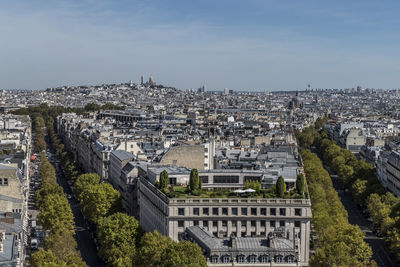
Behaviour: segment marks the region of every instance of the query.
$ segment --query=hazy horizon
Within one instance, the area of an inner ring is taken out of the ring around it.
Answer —
[[[137,84],[142,74],[147,79],[152,74],[156,82],[181,89],[197,88],[205,84],[208,89],[221,91],[224,87],[238,91],[259,91],[304,90],[310,82],[312,88],[351,88],[355,87],[392,89],[399,88],[399,53],[397,48],[400,19],[397,14],[400,2],[394,1],[377,2],[372,0],[360,1],[271,1],[252,0],[246,1],[211,0],[199,1],[128,1],[90,0],[34,1],[23,0],[0,4],[0,33],[2,37],[1,47],[0,89],[45,89],[50,87],[88,85],[127,82],[132,79]]]

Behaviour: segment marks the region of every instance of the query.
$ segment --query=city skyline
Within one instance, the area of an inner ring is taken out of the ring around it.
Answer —
[[[0,55],[3,64],[0,70],[0,89],[43,89],[50,87],[106,83],[118,83],[129,80],[139,81],[141,74],[148,76],[152,74],[156,81],[181,89],[196,88],[205,83],[210,90],[222,90],[226,87],[235,90],[261,91],[291,90],[306,89],[308,82],[315,88],[351,88],[360,85],[364,88],[378,88],[391,89],[398,88],[397,63],[399,56],[395,45],[399,38],[396,33],[399,23],[396,13],[400,4],[392,0],[381,3],[366,1],[323,3],[316,1],[299,2],[293,1],[203,1],[173,1],[166,3],[162,1],[59,1],[55,3],[47,1],[34,2],[20,1],[16,3],[2,3],[0,13],[0,33],[3,37]]]

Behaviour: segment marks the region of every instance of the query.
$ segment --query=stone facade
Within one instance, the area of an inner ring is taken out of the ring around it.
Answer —
[[[184,232],[187,227],[196,226],[202,226],[216,237],[227,237],[233,235],[239,237],[266,236],[277,228],[281,227],[295,229],[294,234],[299,236],[298,253],[299,261],[307,265],[309,260],[309,249],[310,227],[312,215],[311,210],[311,203],[309,199],[283,199],[251,198],[169,198],[143,177],[138,181],[140,216],[140,224],[145,231],[152,231],[156,230],[165,235],[170,237],[174,240],[179,240],[180,235]]]

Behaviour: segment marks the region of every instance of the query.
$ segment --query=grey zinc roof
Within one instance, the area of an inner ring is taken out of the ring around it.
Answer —
[[[133,159],[134,157],[134,155],[133,154],[123,150],[118,150],[111,152],[111,153],[121,161],[123,161],[129,159]]]
[[[271,250],[294,250],[293,241],[283,238],[276,237],[270,239],[270,242],[268,246],[268,242],[267,237],[235,237],[236,243],[236,249],[240,251],[246,251],[251,252]],[[195,236],[198,242],[202,243],[211,250],[228,250],[232,249],[231,238],[217,238],[203,228],[198,226],[193,226],[185,229],[189,232],[194,236]]]

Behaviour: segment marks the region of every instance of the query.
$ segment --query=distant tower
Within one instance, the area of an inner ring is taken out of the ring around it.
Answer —
[[[308,91],[310,91],[310,89],[311,85],[309,83],[308,85]]]
[[[144,83],[144,76],[142,74],[141,79],[141,83],[139,84],[143,85]]]
[[[153,75],[150,75],[149,80],[149,82],[150,86],[154,86],[155,84],[154,80],[152,76]]]

